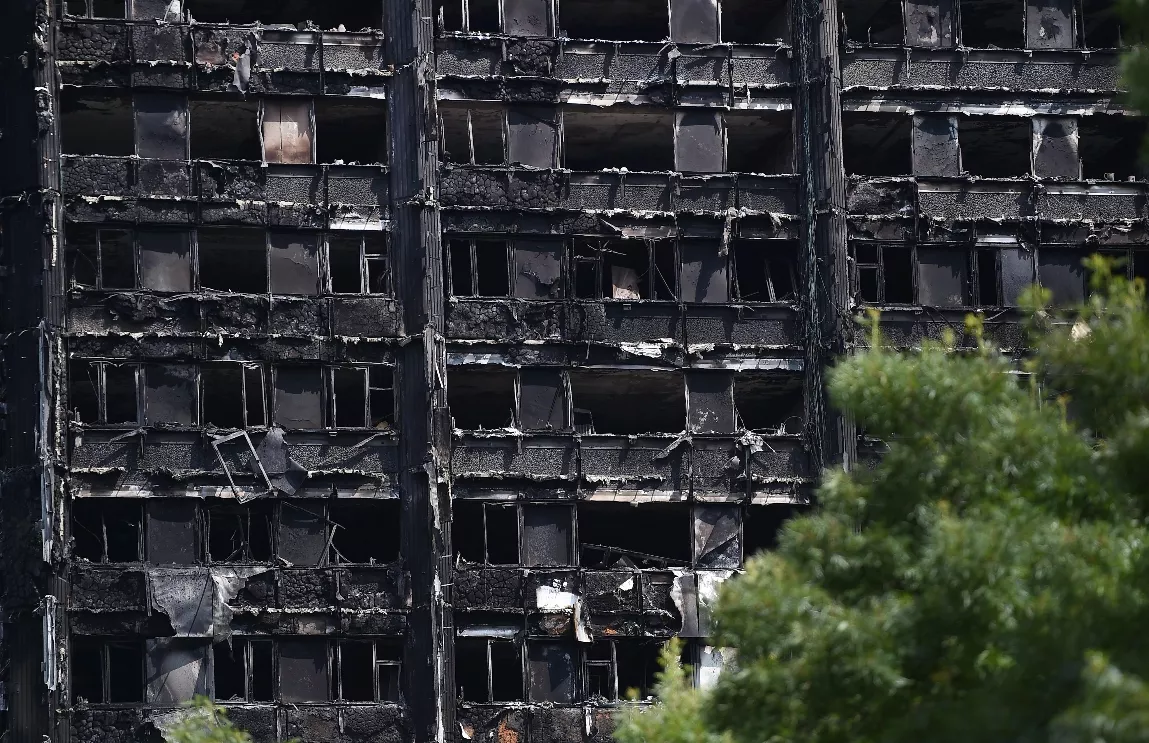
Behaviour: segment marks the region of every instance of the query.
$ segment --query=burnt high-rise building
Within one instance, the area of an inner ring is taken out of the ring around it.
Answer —
[[[1064,302],[1084,297],[1083,255],[1100,249],[1123,257],[1129,275],[1149,275],[1146,185],[1135,163],[1142,127],[1117,97],[1120,29],[1105,0],[4,0],[0,7],[0,266],[3,416],[0,494],[3,719],[8,743],[119,743],[161,740],[194,694],[218,699],[258,743],[608,742],[617,705],[648,696],[660,644],[677,634],[702,686],[722,667],[722,651],[708,645],[714,593],[755,551],[770,549],[785,518],[809,505],[818,472],[877,450],[826,402],[824,369],[862,339],[854,319],[862,305],[880,306],[888,342],[909,347],[962,325],[971,308],[984,312],[988,331],[1005,349],[1019,349],[1018,290],[1037,279]]]

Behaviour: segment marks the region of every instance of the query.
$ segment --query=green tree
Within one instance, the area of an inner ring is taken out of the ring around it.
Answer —
[[[251,743],[252,739],[249,733],[236,727],[228,718],[226,709],[213,703],[209,698],[199,696],[185,706],[186,711],[175,724],[166,730],[164,736],[167,743]]]
[[[1085,305],[1066,317],[1041,308],[1042,291],[1033,289],[1031,375],[1016,374],[1017,364],[985,342],[964,353],[943,342],[905,353],[883,348],[875,326],[871,348],[841,362],[830,374],[831,399],[870,433],[888,443],[878,464],[827,474],[818,492],[819,507],[812,515],[787,522],[776,552],[750,559],[745,574],[727,583],[718,602],[716,644],[735,650],[736,661],[708,692],[692,691],[673,662],[660,679],[661,706],[621,715],[615,737],[622,743],[992,743],[1149,741],[1149,596],[1149,321],[1143,284],[1109,276],[1109,264],[1091,258],[1096,290]],[[980,339],[979,323],[971,319],[970,331]]]

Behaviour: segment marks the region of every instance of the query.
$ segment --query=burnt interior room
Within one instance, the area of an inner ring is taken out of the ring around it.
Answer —
[[[598,569],[660,568],[689,566],[691,559],[691,516],[689,504],[684,502],[668,503],[655,502],[638,504],[582,501],[577,508],[580,565],[585,568]]]
[[[902,113],[856,112],[844,111],[842,115],[842,141],[846,174],[870,176],[895,176],[908,175],[913,172],[911,139],[913,126],[912,117]]]
[[[786,373],[745,373],[736,374],[733,391],[735,407],[742,428],[768,434],[799,434],[803,431],[804,413],[804,402],[802,378],[800,374]]]
[[[440,152],[443,159],[449,163],[483,165],[502,165],[506,162],[505,130],[505,109],[486,106],[465,107],[444,105],[439,109],[442,125],[442,136],[440,142]]]
[[[769,240],[740,240],[732,245],[731,256],[733,267],[731,274],[731,297],[741,302],[792,302],[798,299],[799,278],[798,245],[791,241]]]
[[[784,503],[772,503],[768,504],[748,504],[745,508],[742,519],[742,538],[743,550],[746,560],[756,554],[776,549],[778,545],[778,540],[783,527],[788,520],[809,511],[810,507]]]
[[[385,164],[387,156],[386,102],[367,99],[360,100],[325,96],[315,100],[315,123],[316,157],[318,163],[369,164]]]
[[[264,230],[248,228],[201,228],[197,233],[200,285],[205,289],[228,292],[260,294],[268,291],[267,239]]]
[[[1144,119],[1127,116],[1099,115],[1079,117],[1078,122],[1079,146],[1083,178],[1091,180],[1114,180],[1123,181],[1131,179],[1144,180],[1147,174],[1146,168],[1141,158],[1134,154],[1139,152],[1146,133],[1146,123]]]
[[[130,156],[135,154],[132,102],[127,95],[101,95],[73,87],[62,88],[60,104],[60,125],[61,149],[65,154],[82,155]]]
[[[127,17],[126,6],[128,0],[63,0],[63,10],[66,15],[81,18],[106,19],[122,19]]]
[[[725,127],[727,154],[727,171],[742,172],[772,174],[794,173],[792,115],[790,111],[765,112],[730,112],[725,115]]]
[[[465,239],[447,239],[445,247],[446,264],[450,279],[447,285],[452,297],[505,297],[510,295],[510,259],[509,244],[507,240]]]
[[[515,426],[515,407],[516,375],[514,369],[501,367],[490,368],[454,366],[448,371],[448,406],[456,428],[463,430],[496,429]]]
[[[519,633],[514,627],[493,623],[485,626],[476,621],[463,624],[455,644],[455,686],[457,697],[464,701],[481,703],[522,701],[524,697],[524,684],[522,642],[519,638]]]
[[[839,7],[844,19],[847,40],[862,44],[889,45],[901,45],[904,37],[902,8],[901,3],[894,0],[842,0]]]
[[[875,304],[912,304],[915,298],[914,253],[911,246],[896,244],[883,244],[859,240],[851,245],[851,255],[854,265],[854,293],[858,301]]]
[[[1121,23],[1117,4],[1110,0],[1081,0],[1078,16],[1083,46],[1092,49],[1106,49],[1117,48],[1123,46]]]
[[[965,47],[991,49],[1022,49],[1026,47],[1025,15],[1023,6],[1010,0],[960,0],[960,26],[962,43]]]
[[[685,392],[683,376],[678,372],[608,369],[580,369],[569,370],[573,417],[572,424],[580,433],[593,434],[633,435],[647,433],[679,433],[685,429]],[[636,408],[644,411],[643,417],[632,415]],[[620,399],[628,400],[625,407],[617,404]]]
[[[188,103],[191,158],[196,159],[221,159],[255,161],[262,160],[258,121],[258,102],[251,100],[228,99],[191,99]]]
[[[666,40],[669,36],[669,12],[668,3],[645,0],[563,0],[559,5],[559,36],[574,39],[595,39],[617,41],[645,41],[654,42]]]
[[[323,30],[337,30],[356,31],[381,28],[382,12],[380,3],[366,2],[324,2],[320,0],[187,0],[186,9],[200,23],[247,24],[261,23],[265,25],[283,24],[303,28],[309,23]]]
[[[1031,171],[1030,156],[1032,136],[1032,123],[1025,117],[965,116],[958,118],[959,140],[963,170],[973,176],[989,178],[1010,178],[1027,176]]]
[[[573,245],[571,266],[573,297],[580,299],[655,300],[674,300],[676,296],[675,246],[671,241],[587,239],[576,238]]]
[[[790,4],[784,0],[724,0],[720,3],[722,38],[723,42],[740,44],[751,44],[790,43]]]
[[[564,166],[570,170],[583,171],[624,168],[634,171],[670,171],[675,169],[674,146],[674,117],[669,111],[654,111],[650,112],[585,110],[567,107],[564,111],[563,119],[564,135]]]

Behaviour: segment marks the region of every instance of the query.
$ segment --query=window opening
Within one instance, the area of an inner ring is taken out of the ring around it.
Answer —
[[[463,700],[483,703],[519,701],[523,699],[522,649],[518,642],[510,639],[498,639],[472,636],[456,638],[456,681],[458,697]]]
[[[689,566],[691,562],[692,526],[689,505],[685,503],[649,503],[637,505],[590,501],[579,502],[577,509],[580,561],[581,567],[593,569],[665,568]]]
[[[515,504],[457,500],[453,507],[454,512],[452,537],[455,553],[469,562],[499,565],[519,565],[519,514]]]
[[[258,365],[230,362],[202,364],[200,372],[201,378],[203,421],[208,425],[223,428],[245,428],[266,425],[263,368]]]
[[[73,546],[73,555],[97,563],[137,562],[141,560],[143,513],[140,503],[113,499],[95,499],[82,498],[73,500],[71,506]]]
[[[913,172],[911,158],[912,117],[900,114],[843,112],[842,117],[842,145],[846,172],[853,175],[876,176],[908,175]]]
[[[386,234],[380,233],[344,234],[337,233],[328,238],[328,269],[330,281],[330,290],[335,293],[391,295],[391,270],[388,255]]]
[[[617,701],[618,693],[615,672],[614,643],[608,640],[595,642],[585,650],[583,669],[583,690],[584,700],[589,701],[599,700],[609,702]]]
[[[344,499],[337,499],[329,506],[331,526],[333,530],[331,559],[337,563],[371,564],[392,562],[400,558],[399,502],[395,500],[373,500],[369,502],[354,502]]]
[[[273,99],[263,99],[261,112],[263,143],[263,159],[269,163],[306,164],[315,162],[314,112],[311,100]]]
[[[801,434],[804,422],[804,400],[801,376],[791,374],[742,373],[736,376],[734,386],[734,403],[740,423],[739,428],[778,435]]]
[[[60,127],[61,149],[63,153],[73,155],[98,155],[127,157],[135,154],[135,150],[132,101],[128,96],[92,96],[89,89],[65,87],[60,92]]]
[[[961,36],[963,45],[973,48],[1006,49],[1022,49],[1025,45],[1025,19],[1021,7],[1009,0],[960,0]]]
[[[753,114],[729,113],[725,114],[725,132],[727,143],[727,170],[734,172],[777,174],[794,173],[792,116],[791,112],[762,112]]]
[[[1083,178],[1090,179],[1123,181],[1132,179],[1145,180],[1146,169],[1139,157],[1129,155],[1137,152],[1145,136],[1146,120],[1134,117],[1093,115],[1078,119],[1079,148]]]
[[[73,698],[82,697],[90,702],[101,703],[143,703],[144,675],[144,651],[142,643],[122,642],[86,637],[72,637],[73,660]]]
[[[146,510],[147,520],[146,541],[148,561],[153,564],[167,564],[192,565],[200,562],[201,528],[198,502],[191,499],[155,499],[147,499]]]
[[[623,0],[619,2],[608,0],[564,0],[559,6],[560,37],[576,39],[597,39],[621,41],[663,41],[669,38],[669,9],[667,3],[651,3],[640,0]]]
[[[876,245],[871,243],[858,242],[852,245],[851,250],[854,262],[855,290],[855,301],[880,304],[908,304],[914,302],[914,277],[912,248],[903,246]]]
[[[849,41],[865,44],[897,45],[903,42],[903,20],[901,3],[890,0],[844,0],[841,12],[845,19],[846,34]]]
[[[577,427],[582,424],[584,433],[602,433],[620,435],[633,435],[647,433],[679,433],[685,429],[685,397],[683,376],[679,373],[668,373],[649,371],[571,369],[568,373],[570,381],[572,405],[580,416],[574,421]],[[644,411],[642,416],[634,416],[635,409]],[[627,405],[619,405],[619,400],[625,400]]]
[[[382,15],[379,4],[368,2],[360,3],[290,2],[268,2],[264,0],[188,0],[186,5],[199,23],[223,23],[235,25],[261,23],[265,26],[283,24],[302,27],[308,20],[323,30],[357,31],[382,28]]]
[[[262,229],[203,228],[198,231],[198,248],[200,283],[203,288],[209,290],[256,294],[266,294],[268,290],[267,235]]]
[[[213,160],[217,159],[230,160],[260,161],[262,150],[259,132],[259,105],[257,101],[240,101],[224,99],[193,100],[189,100],[190,138],[191,155],[193,159]]]
[[[806,507],[788,504],[747,505],[743,517],[743,548],[746,559],[761,552],[773,550],[777,547],[779,534],[786,521],[808,511]]]
[[[773,241],[734,242],[732,251],[734,264],[733,279],[733,295],[736,300],[746,302],[765,302],[794,301],[797,297],[797,245],[787,242],[779,245]]]
[[[563,114],[564,163],[566,168],[577,171],[594,171],[606,169],[626,168],[632,171],[673,171],[675,166],[674,145],[674,116],[672,112],[631,113],[587,111],[567,107]]]
[[[720,3],[722,40],[739,44],[782,43],[790,43],[790,4],[781,0],[724,0]]]
[[[509,246],[508,241],[490,240],[450,239],[448,243],[448,263],[452,296],[479,297],[487,296],[504,297],[510,294],[509,273],[510,269]]]
[[[275,369],[275,397],[274,406],[276,423],[287,429],[324,429],[323,380],[322,368],[317,366],[282,366]]]
[[[315,100],[315,142],[317,162],[322,163],[365,164],[385,164],[387,160],[387,110],[385,101],[365,100],[344,100],[328,97],[322,97]]]
[[[515,373],[512,369],[464,367],[455,366],[449,369],[447,390],[449,410],[456,428],[462,430],[495,429],[515,426]]]
[[[99,274],[100,278],[99,289],[133,289],[136,285],[136,275],[134,241],[131,232],[127,230],[98,230],[99,252]]]
[[[269,502],[258,502],[242,505],[226,500],[208,503],[208,544],[210,561],[214,563],[241,562],[269,562],[273,556],[271,539],[274,517],[273,504]]]
[[[993,117],[977,116],[962,118],[958,120],[961,161],[964,170],[975,176],[990,178],[1006,178],[1027,176],[1031,171],[1031,124],[1028,119],[1020,117]]]

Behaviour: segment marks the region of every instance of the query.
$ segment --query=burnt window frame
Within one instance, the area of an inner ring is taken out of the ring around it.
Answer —
[[[123,14],[118,16],[103,16],[94,14],[94,0],[62,0],[60,4],[60,14],[62,18],[79,19],[98,19],[125,20],[129,18],[128,0],[122,0],[123,4]],[[81,14],[70,13],[69,9],[72,4],[83,4],[85,11]]]
[[[904,243],[862,240],[849,242],[848,251],[850,266],[850,282],[849,286],[854,302],[860,305],[905,307],[910,306],[918,306],[918,261],[916,244],[908,245]],[[886,298],[886,249],[909,251],[910,301],[894,302]],[[865,299],[862,293],[861,270],[874,271],[876,276],[877,298],[873,300]],[[859,262],[856,251],[859,245],[874,247],[877,251],[877,262]]]
[[[199,402],[198,409],[200,426],[204,427],[217,425],[209,421],[205,409],[206,389],[203,373],[205,367],[222,367],[226,364],[233,364],[239,367],[240,375],[241,410],[243,423],[242,430],[264,430],[270,427],[269,419],[270,409],[268,398],[269,385],[266,373],[268,366],[261,362],[216,360],[202,362],[197,369],[198,392]],[[250,420],[251,402],[253,398],[258,400],[262,413],[262,423],[254,423]],[[249,389],[252,376],[258,379],[260,388],[258,395],[253,395]]]
[[[728,259],[729,295],[731,303],[750,304],[778,304],[791,305],[797,303],[801,295],[799,246],[792,240],[776,241],[794,249],[794,261],[777,259],[777,262],[788,270],[793,291],[789,297],[778,297],[772,266],[773,262],[770,253],[778,252],[770,246],[773,240],[763,240],[755,241],[743,240],[730,247]],[[763,261],[768,299],[744,299],[740,282],[738,276],[737,245],[745,245],[757,247],[767,254]],[[760,247],[757,243],[763,243]]]
[[[135,229],[127,226],[102,226],[95,229],[95,253],[96,263],[92,270],[96,279],[95,284],[82,283],[76,280],[75,262],[84,256],[78,247],[68,245],[67,234],[65,232],[65,251],[70,254],[72,264],[68,268],[68,282],[70,288],[103,291],[131,291],[140,289],[139,266],[139,247]],[[131,247],[130,261],[132,268],[132,283],[131,287],[115,286],[106,286],[104,266],[104,235],[115,232],[127,234]]]
[[[465,111],[467,157],[460,163],[454,155],[448,160],[446,128],[442,111],[439,112],[438,121],[440,134],[438,157],[442,161],[465,167],[473,167],[504,168],[508,166],[509,135],[509,127],[507,119],[507,107],[502,105],[493,105],[471,104],[472,105],[442,107],[449,111]],[[497,163],[479,162],[476,156],[474,114],[476,110],[497,114],[500,120],[501,158]],[[556,147],[561,152],[562,133],[561,116],[559,118]],[[502,0],[497,0],[501,11]]]
[[[147,701],[147,650],[144,640],[116,637],[81,635],[72,633],[69,643],[69,657],[75,657],[72,647],[78,639],[82,638],[82,642],[97,644],[100,655],[101,700],[88,700],[89,703],[118,707],[137,707]],[[138,699],[130,701],[110,701],[112,687],[111,678],[112,660],[109,649],[116,646],[124,648],[132,648],[134,652],[139,652],[140,664],[137,670],[138,688]],[[76,668],[69,666],[69,697],[74,705],[76,701],[73,680]]]
[[[325,428],[340,431],[373,431],[379,433],[398,431],[398,406],[395,392],[397,384],[397,365],[384,363],[349,363],[324,366],[323,379],[326,398],[324,404]],[[335,374],[340,371],[362,371],[364,378],[365,410],[365,426],[338,426],[338,403],[336,389]],[[388,428],[380,428],[370,425],[373,419],[372,392],[390,392],[391,408],[389,415],[381,420],[390,422]],[[376,369],[386,369],[391,373],[390,387],[373,387],[371,371]]]
[[[334,683],[333,700],[345,704],[360,705],[397,703],[401,702],[401,690],[404,645],[397,638],[361,637],[339,637],[333,642],[332,657],[336,671],[332,675]],[[344,645],[351,644],[371,644],[373,696],[373,700],[350,700],[345,698],[344,685],[344,670],[343,653]],[[388,669],[387,674],[394,674],[394,682],[393,695],[385,695],[383,688],[383,669]],[[391,658],[381,658],[380,645],[385,645],[399,651],[391,655],[398,655],[398,661]]]
[[[259,513],[251,507],[260,502],[240,504],[236,499],[219,499],[220,503],[205,503],[201,509],[203,528],[203,552],[206,564],[212,565],[259,564],[275,563],[277,553],[278,512],[272,503],[269,514]],[[214,516],[232,516],[241,521],[239,527],[245,537],[237,559],[225,559],[236,553],[234,551],[226,556],[217,557],[212,551],[212,524]],[[269,560],[259,560],[252,556],[252,520],[258,517],[267,517]]]
[[[244,694],[240,701],[247,703],[261,703],[265,704],[279,702],[278,679],[278,644],[276,639],[264,636],[239,636],[230,638],[230,646],[241,645],[243,671],[244,675]],[[256,699],[254,692],[254,644],[267,644],[270,648],[270,658],[271,688],[270,699]],[[229,643],[213,643],[211,647],[211,660],[210,695],[213,700],[224,703],[234,700],[234,697],[225,699],[218,696],[215,672],[216,668],[214,654],[218,645],[228,645]]]
[[[97,370],[97,378],[94,386],[98,409],[97,420],[93,422],[84,422],[83,425],[93,425],[112,428],[138,428],[143,425],[144,409],[142,369],[144,363],[135,361],[102,359],[74,359],[68,365],[70,391],[72,386],[75,372],[84,364],[94,366]],[[107,423],[107,366],[131,368],[134,376],[135,398],[135,421]],[[69,421],[75,424],[74,414],[75,410],[69,399]]]
[[[528,702],[529,698],[529,686],[527,660],[527,644],[522,629],[516,629],[513,635],[493,633],[489,634],[474,633],[470,634],[462,634],[457,628],[455,642],[462,640],[469,644],[482,642],[484,646],[484,653],[487,672],[486,677],[486,700],[472,700],[460,697],[471,704],[499,704]],[[492,647],[498,643],[514,647],[518,653],[520,684],[519,695],[514,699],[495,699],[495,665],[492,660]],[[459,693],[458,674],[452,679],[455,695]]]
[[[270,231],[262,230],[263,243],[264,285],[263,290],[256,292],[238,292],[230,290],[213,288],[204,286],[202,280],[200,241],[202,226],[192,230],[192,244],[194,272],[193,277],[193,286],[195,291],[213,294],[238,294],[252,296],[271,296],[271,260]],[[241,230],[254,231],[247,227],[239,225],[210,226],[208,231],[225,230]]]
[[[676,304],[680,302],[682,293],[680,282],[682,264],[679,240],[667,238],[649,239],[634,239],[612,238],[595,235],[573,237],[566,251],[567,277],[566,286],[569,298],[577,302],[658,302]],[[645,279],[649,296],[637,298],[618,298],[606,295],[605,285],[607,281],[605,253],[611,252],[610,242],[644,242],[647,251],[646,272],[637,276],[641,286]],[[585,264],[594,263],[594,297],[579,296],[579,263]],[[672,272],[669,277],[663,276],[659,268],[657,251],[661,245],[669,252]],[[670,299],[657,297],[658,289],[655,282],[660,280],[671,295]],[[580,254],[580,251],[594,253],[595,255]]]
[[[513,241],[503,236],[490,237],[474,235],[444,235],[442,243],[445,270],[444,283],[448,299],[487,300],[513,299],[514,275],[514,256]],[[504,247],[504,277],[507,292],[498,294],[479,294],[480,281],[478,270],[478,243],[501,243]],[[455,293],[455,272],[453,244],[467,243],[470,270],[470,293],[459,294]]]
[[[141,563],[145,562],[146,550],[145,546],[147,525],[144,499],[134,498],[119,498],[88,497],[81,499],[86,505],[101,506],[111,503],[117,506],[134,507],[138,518],[136,522],[136,557],[132,560],[112,560],[109,556],[107,529],[107,509],[99,508],[101,534],[95,535],[99,539],[101,546],[101,556],[99,561],[89,561],[93,564],[110,565],[120,565]],[[69,537],[74,541],[76,527],[80,524],[73,509],[69,509],[68,528]],[[87,559],[75,555],[75,548],[71,547],[70,552],[73,559]]]
[[[390,232],[343,230],[339,231],[326,231],[323,239],[324,285],[326,293],[338,296],[361,296],[390,297],[394,296],[394,284],[392,272]],[[331,244],[333,238],[344,240],[358,239],[359,247],[359,269],[360,289],[356,292],[336,291],[334,287],[331,254]],[[377,292],[371,291],[372,266],[380,266],[384,290]],[[381,252],[370,252],[377,246],[368,244],[372,236],[380,235]]]

